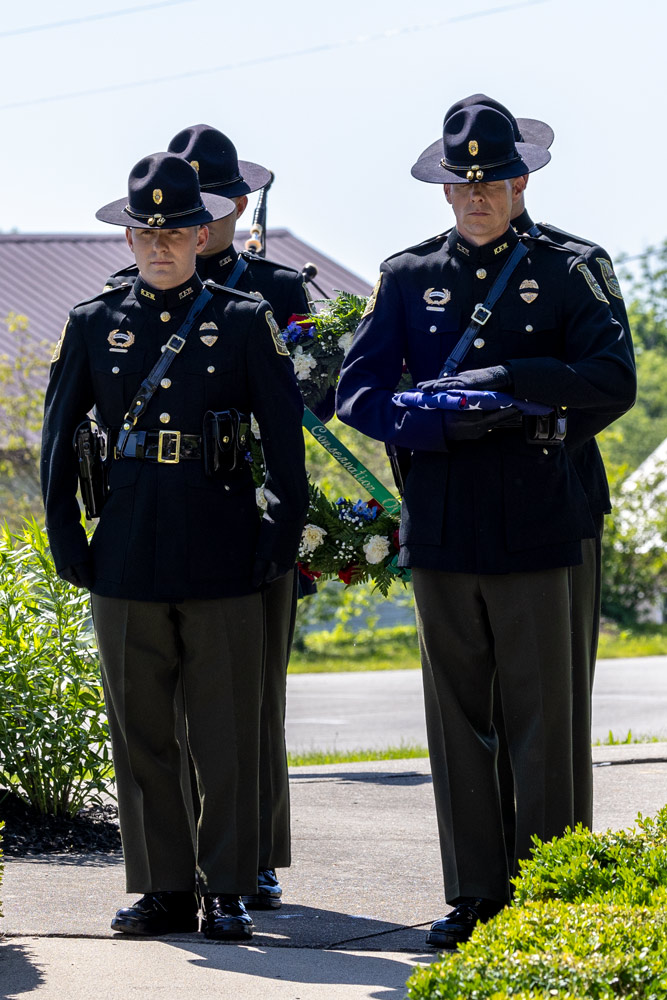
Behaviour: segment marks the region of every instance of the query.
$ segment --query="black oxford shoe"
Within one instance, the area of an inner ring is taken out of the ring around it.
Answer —
[[[488,921],[503,908],[503,904],[496,901],[480,898],[464,897],[446,917],[433,923],[426,937],[426,943],[439,949],[455,949],[458,945],[466,942],[471,936],[476,925]]]
[[[226,894],[205,894],[203,898],[203,913],[202,930],[207,938],[218,940],[240,940],[252,938],[254,927],[252,920],[239,896]]]
[[[258,873],[258,889],[256,894],[248,895],[244,895],[243,900],[247,907],[253,909],[278,909],[281,905],[282,889],[277,879],[276,874],[274,869],[261,869]]]
[[[146,894],[130,907],[119,909],[111,922],[112,930],[128,934],[151,936],[180,932],[198,931],[198,904],[195,892],[164,891]]]

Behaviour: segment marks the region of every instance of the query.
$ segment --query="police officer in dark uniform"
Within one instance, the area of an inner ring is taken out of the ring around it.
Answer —
[[[124,227],[139,268],[136,278],[73,308],[54,357],[46,399],[42,459],[42,481],[51,551],[60,576],[90,590],[112,739],[128,891],[144,893],[139,901],[117,912],[111,927],[124,933],[153,934],[197,929],[196,876],[202,896],[203,930],[211,938],[248,938],[253,925],[239,897],[257,892],[259,719],[264,650],[263,589],[292,571],[307,507],[301,400],[289,356],[268,303],[212,283],[205,285],[195,272],[195,257],[206,245],[208,223],[233,211],[233,203],[217,195],[201,194],[196,170],[175,153],[157,153],[139,162],[130,173],[128,197],[101,208],[97,218]],[[93,407],[108,436],[108,495],[90,545],[82,526],[76,496],[77,462],[72,443],[77,428]],[[201,803],[195,841],[180,778],[180,748],[175,735],[175,693],[183,688],[185,720]],[[252,410],[263,433],[268,510],[260,520],[240,429]],[[157,360],[172,357],[168,372],[154,373]]]
[[[601,541],[604,515],[610,513],[611,505],[606,474],[598,446],[593,435],[606,425],[606,418],[598,425],[590,414],[571,414],[565,445],[587,496],[597,530],[594,538],[582,540],[582,563],[571,570],[572,614],[573,718],[572,723],[574,786],[574,821],[590,828],[592,824],[593,791],[591,741],[591,702],[598,642],[601,580]],[[565,232],[548,223],[534,223],[526,209],[524,190],[512,209],[511,222],[517,232],[541,236],[581,256],[608,300],[613,315],[622,327],[630,352],[632,348],[631,331],[620,287],[609,254],[596,243]],[[445,115],[445,119],[463,108],[473,105],[492,107],[504,114],[512,124],[515,141],[532,143],[548,150],[554,139],[553,129],[545,122],[530,118],[515,118],[505,106],[484,94],[474,94],[452,105]],[[507,805],[506,839],[509,851],[513,852],[513,783],[502,725],[502,714],[499,710],[495,721],[501,738],[498,767]],[[438,139],[420,154],[420,160],[439,150],[442,155],[442,139]]]
[[[596,528],[585,493],[559,436],[538,441],[513,404],[498,410],[440,409],[435,405],[406,406],[403,394],[394,396],[405,361],[414,383],[437,395],[498,392],[610,422],[633,404],[636,380],[631,352],[597,282],[581,258],[539,238],[519,237],[509,219],[524,186],[523,176],[549,162],[549,153],[540,146],[515,142],[511,122],[495,109],[474,105],[455,113],[444,123],[442,149],[417,163],[412,173],[425,182],[442,184],[456,215],[456,229],[387,259],[342,370],[337,399],[338,417],[370,436],[413,450],[402,510],[400,565],[412,567],[425,691],[427,725],[447,900],[455,909],[431,927],[428,944],[452,948],[469,937],[477,921],[490,919],[509,899],[512,870],[507,857],[496,762],[498,739],[493,724],[493,687],[497,674],[516,791],[516,857],[527,857],[533,834],[548,840],[573,822],[571,714],[570,568],[581,563],[581,540],[595,537]],[[474,314],[479,330],[458,374],[438,376]],[[493,309],[479,309],[510,259],[513,268]]]
[[[209,225],[209,239],[206,247],[197,258],[197,272],[202,279],[210,279],[227,287],[234,287],[269,302],[280,329],[285,329],[292,315],[308,314],[310,303],[302,275],[297,271],[246,250],[237,252],[233,244],[236,223],[247,207],[249,194],[266,186],[271,179],[271,172],[261,164],[239,159],[235,146],[227,136],[215,128],[201,124],[183,129],[170,141],[168,150],[184,158],[197,170],[202,191],[232,199],[235,211]],[[281,904],[282,891],[274,869],[291,865],[289,785],[284,727],[286,704],[286,677],[294,630],[298,579],[296,569],[267,588],[264,594],[267,634],[265,677],[262,696],[260,757],[260,843],[257,893],[244,897],[250,908],[278,908]],[[115,273],[109,280],[109,286],[133,279],[137,268],[133,265]],[[334,408],[331,401],[331,410],[316,414],[322,419],[329,419]]]

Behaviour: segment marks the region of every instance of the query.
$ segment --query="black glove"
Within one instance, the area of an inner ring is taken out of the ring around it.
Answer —
[[[508,368],[502,365],[471,370],[433,380],[423,382],[418,384],[418,388],[424,392],[431,393],[452,390],[488,390],[499,391],[512,389],[512,378]]]
[[[280,565],[275,562],[264,559],[257,558],[254,563],[251,580],[252,586],[257,589],[263,588],[278,579],[286,575],[292,570],[292,566],[285,567]]]
[[[477,440],[494,428],[509,426],[520,427],[522,421],[521,414],[517,407],[511,406],[500,409],[494,410],[443,410],[446,441],[455,442]]]
[[[90,564],[86,562],[67,565],[57,572],[60,578],[73,585],[80,588],[91,589],[94,578]]]

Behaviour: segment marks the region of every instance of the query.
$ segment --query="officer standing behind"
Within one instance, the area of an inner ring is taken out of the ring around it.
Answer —
[[[206,245],[208,223],[233,211],[230,200],[200,192],[196,171],[179,156],[159,152],[140,161],[130,173],[128,197],[101,208],[97,218],[124,227],[139,268],[136,280],[105,292],[73,308],[54,356],[46,399],[42,457],[42,481],[51,551],[60,576],[90,590],[112,740],[128,891],[144,893],[140,900],[115,914],[112,929],[131,934],[156,934],[197,929],[199,902],[194,890],[197,874],[202,897],[204,934],[213,938],[249,938],[253,924],[239,897],[257,891],[259,723],[264,639],[262,588],[292,570],[307,506],[300,396],[290,360],[268,303],[212,284],[205,286],[195,272],[195,257]],[[108,496],[89,546],[76,498],[77,462],[71,441],[92,406],[107,430],[109,447]],[[194,843],[180,778],[180,755],[175,733],[175,692],[183,686],[186,727],[202,804]],[[251,410],[263,431],[268,509],[260,521],[242,434]]]
[[[197,170],[202,190],[230,199],[234,204],[234,212],[209,224],[208,244],[197,258],[197,272],[202,279],[210,279],[227,287],[234,287],[269,302],[281,330],[286,328],[292,315],[308,314],[310,306],[302,276],[299,272],[261,257],[250,251],[237,252],[233,245],[236,223],[247,207],[249,194],[267,185],[273,176],[267,168],[251,161],[239,160],[236,148],[227,136],[211,126],[200,124],[183,129],[170,141],[168,150],[184,158]],[[285,740],[286,680],[295,622],[297,594],[297,573],[293,570],[267,588],[264,594],[267,636],[265,674],[262,695],[260,739],[260,843],[257,893],[244,897],[249,908],[280,908],[282,893],[275,869],[291,865],[289,781]],[[109,280],[110,286],[133,279],[137,268],[131,266],[115,273]],[[328,419],[332,413],[317,413],[321,419]]]
[[[448,949],[467,939],[478,921],[488,920],[509,900],[511,868],[506,853],[496,762],[498,742],[492,719],[494,677],[498,677],[516,794],[516,856],[528,857],[532,835],[550,840],[573,821],[571,717],[570,567],[581,563],[581,539],[595,537],[595,525],[566,448],[557,437],[536,442],[517,415],[519,404],[498,410],[439,409],[434,401],[415,408],[395,393],[405,359],[414,383],[433,393],[506,392],[516,398],[593,415],[609,423],[633,404],[636,380],[630,351],[595,279],[582,259],[540,239],[520,238],[510,224],[510,214],[524,187],[523,176],[549,162],[549,152],[535,145],[515,142],[510,121],[495,109],[473,105],[445,120],[442,148],[412,171],[421,181],[443,184],[456,218],[456,229],[385,260],[380,277],[343,367],[336,401],[340,418],[372,437],[413,450],[402,510],[400,565],[412,567],[425,692],[427,726],[447,901],[455,908],[431,928],[427,942]],[[468,326],[478,330],[459,374],[437,376]],[[494,286],[501,293],[497,303],[480,308]],[[502,270],[507,284],[502,292],[496,282]]]
[[[593,792],[591,738],[591,702],[598,643],[601,581],[601,544],[604,516],[612,510],[606,474],[598,446],[593,435],[607,424],[606,416],[600,422],[597,414],[579,411],[571,414],[565,445],[587,496],[596,527],[596,537],[582,540],[582,563],[571,570],[572,607],[573,729],[574,821],[590,828],[592,824]],[[517,232],[540,236],[581,256],[606,297],[613,315],[623,329],[628,351],[632,353],[632,339],[626,309],[610,255],[598,244],[566,232],[548,223],[534,223],[526,208],[524,188],[512,209],[511,222]],[[515,141],[531,143],[549,149],[555,134],[546,122],[530,118],[515,118],[505,106],[484,94],[474,94],[456,103],[446,112],[445,119],[469,105],[481,105],[494,108],[506,116],[512,124]],[[507,749],[502,734],[502,712],[498,711],[496,720],[501,739],[499,766],[501,782],[508,805],[506,831],[509,852],[513,852],[513,780],[508,766]],[[442,150],[442,139],[438,139],[420,154],[420,160]],[[414,167],[419,173],[419,160]]]

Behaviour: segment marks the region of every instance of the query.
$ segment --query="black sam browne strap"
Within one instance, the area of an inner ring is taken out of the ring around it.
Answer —
[[[188,334],[198,316],[212,297],[212,293],[205,286],[195,299],[184,321],[177,332],[171,335],[168,341],[161,349],[161,354],[157,362],[143,381],[131,404],[123,420],[116,444],[116,455],[122,458],[129,435],[146,409],[161,380],[184,345]]]
[[[480,330],[489,319],[493,308],[505,289],[511,276],[519,262],[529,251],[523,243],[518,243],[492,285],[484,302],[476,305],[472,314],[470,323],[452,350],[438,377],[455,374]]]

